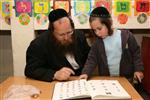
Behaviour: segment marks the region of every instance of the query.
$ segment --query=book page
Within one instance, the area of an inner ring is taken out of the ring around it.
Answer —
[[[73,80],[75,81],[60,82],[56,83],[55,86],[52,100],[57,100],[68,99],[81,98],[90,97],[86,87],[86,80]]]
[[[87,82],[87,87],[90,94],[93,100],[96,99],[131,99],[131,98],[130,96],[120,84],[117,80],[90,80],[88,81]]]

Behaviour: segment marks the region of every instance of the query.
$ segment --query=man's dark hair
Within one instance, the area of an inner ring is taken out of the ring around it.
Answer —
[[[59,8],[57,9],[55,9],[51,11],[48,17],[49,21],[49,27],[48,28],[51,33],[55,32],[54,31],[54,24],[53,23],[58,20],[64,17],[67,17],[70,21],[70,23],[73,30],[74,28],[74,24],[72,19],[71,19],[69,15],[66,11],[66,10]]]
[[[53,23],[49,23],[48,31],[49,30],[52,34],[54,31],[54,21]],[[70,17],[66,17],[69,19],[72,29],[74,30],[74,25],[73,21]]]

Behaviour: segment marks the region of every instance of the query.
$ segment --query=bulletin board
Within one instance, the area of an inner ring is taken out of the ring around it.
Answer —
[[[12,14],[12,9],[16,10],[15,11],[15,17],[17,17],[20,24],[24,26],[25,26],[32,22],[32,21],[29,20],[33,20],[34,26],[34,30],[38,30],[47,29],[49,23],[48,19],[48,15],[52,9],[62,8],[65,9],[72,18],[74,22],[77,29],[88,29],[89,27],[89,21],[88,23],[89,16],[94,7],[102,6],[106,7],[109,11],[110,12],[113,19],[113,26],[118,28],[131,29],[150,29],[150,0],[0,0],[0,20],[1,24],[0,29],[10,30],[11,24],[10,22]]]

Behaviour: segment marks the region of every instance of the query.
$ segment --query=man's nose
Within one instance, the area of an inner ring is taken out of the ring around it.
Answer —
[[[66,34],[64,36],[64,40],[68,40],[69,36],[70,35]]]

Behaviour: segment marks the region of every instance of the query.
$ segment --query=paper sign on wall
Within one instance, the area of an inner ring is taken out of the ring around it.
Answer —
[[[117,19],[120,24],[126,24],[128,20],[128,17],[131,16],[131,0],[125,0],[119,1],[121,0],[115,0],[115,4],[114,8],[115,10],[114,11],[114,15],[118,17]]]
[[[149,16],[150,14],[150,1],[148,0],[135,0],[135,10],[134,8],[135,14],[134,12],[135,16],[139,14],[137,13],[139,13],[143,12],[148,14]]]
[[[123,13],[129,16],[131,16],[131,0],[125,0],[119,1],[121,0],[115,0],[115,4],[114,11],[115,9],[114,13],[116,17],[117,16],[121,13]]]
[[[43,14],[48,15],[50,11],[50,4],[49,0],[34,0],[34,4],[33,2],[34,6],[34,16],[36,16],[38,14]]]
[[[1,15],[1,16],[9,26],[10,24],[10,19],[12,15],[12,2],[9,1],[11,0],[4,0],[6,1],[2,1],[0,4],[1,7],[0,8],[1,13],[0,11]]]
[[[70,13],[71,9],[71,5],[70,1],[72,0],[54,0],[53,3],[53,9],[61,8],[66,10],[68,14],[72,15],[71,14],[71,11]]]
[[[111,0],[95,0],[94,4],[96,8],[97,7],[98,7],[102,6],[106,8],[107,8],[107,9],[111,14],[111,10],[112,6],[111,8],[112,3]]]
[[[75,15],[83,13],[88,14],[90,14],[91,10],[91,0],[75,0],[74,3],[74,9]]]
[[[141,24],[145,23],[147,21],[148,17],[150,14],[150,1],[148,0],[141,0],[143,1],[139,0],[135,0],[135,4],[134,15],[137,16],[137,22]]]
[[[28,16],[32,16],[32,4],[31,0],[15,0],[15,4],[16,8],[15,6],[16,10],[15,8],[16,12],[16,16],[18,17],[21,13],[26,13],[30,15]]]
[[[34,20],[35,18],[34,23],[35,27],[40,27],[45,26],[48,22],[48,15],[51,9],[50,6],[50,1],[48,0],[34,0],[33,4],[34,8],[34,18],[35,16]]]
[[[92,7],[91,4],[91,0],[77,0],[75,1],[74,2],[74,16],[79,20],[77,21],[81,24],[84,24],[88,22],[88,17],[90,13],[92,8],[90,7]]]
[[[20,24],[24,25],[28,25],[30,21],[30,17],[32,16],[32,4],[31,0],[15,0],[15,5],[16,17],[18,17],[18,19],[20,23]]]

